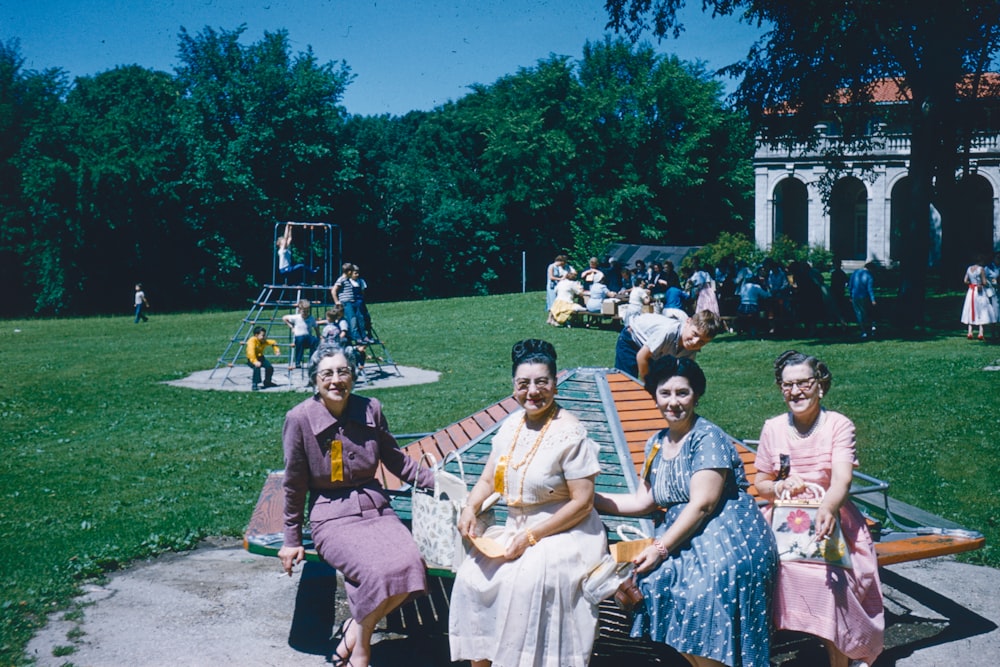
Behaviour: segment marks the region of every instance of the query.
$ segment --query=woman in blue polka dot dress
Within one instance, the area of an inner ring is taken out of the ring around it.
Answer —
[[[740,458],[731,439],[719,427],[696,414],[694,410],[707,385],[704,374],[694,361],[666,356],[656,361],[644,383],[669,425],[647,441],[642,486],[633,494],[596,494],[595,505],[600,512],[637,517],[659,509],[664,515],[654,540],[634,561],[645,602],[637,608],[631,635],[645,636],[673,647],[694,665],[728,665],[732,667],[767,667],[769,663],[769,609],[778,556],[771,530],[747,490],[749,484]]]

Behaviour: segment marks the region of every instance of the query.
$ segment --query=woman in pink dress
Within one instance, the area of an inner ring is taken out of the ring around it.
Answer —
[[[855,450],[855,429],[853,423],[842,414],[822,408],[821,401],[830,388],[832,377],[827,366],[815,357],[788,350],[774,362],[775,377],[789,411],[765,422],[756,459],[756,486],[761,497],[770,500],[785,492],[793,497],[806,491],[806,482],[820,485],[826,492],[815,521],[818,538],[831,534],[837,516],[850,550],[851,568],[806,561],[781,561],[774,598],[773,620],[775,628],[812,634],[822,639],[833,667],[871,665],[883,649],[884,627],[883,603],[874,544],[863,516],[848,496],[854,468],[858,465]]]
[[[712,278],[708,272],[701,268],[699,264],[695,264],[695,269],[688,281],[689,292],[692,299],[696,299],[695,312],[700,312],[703,310],[708,310],[720,316],[720,311]]]

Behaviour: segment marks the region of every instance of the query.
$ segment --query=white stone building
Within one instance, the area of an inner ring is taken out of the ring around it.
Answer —
[[[830,194],[829,206],[825,206],[817,183],[826,172],[823,157],[824,149],[840,137],[834,124],[817,124],[819,144],[813,151],[800,146],[776,149],[759,143],[754,157],[755,179],[755,237],[758,247],[767,249],[782,234],[798,243],[824,247],[844,260],[845,266],[856,267],[868,260],[890,265],[899,259],[902,239],[899,223],[907,211],[910,138],[906,128],[891,128],[881,124],[873,125],[874,149],[852,161],[847,157],[847,171],[839,174]],[[940,216],[932,210],[931,264],[937,264],[943,245],[951,244],[957,254],[968,255],[1000,249],[1000,133],[987,132],[976,136],[969,151],[970,173],[962,182],[964,211],[961,224],[952,230],[942,230]],[[887,84],[881,93],[889,104],[899,104],[899,89]]]

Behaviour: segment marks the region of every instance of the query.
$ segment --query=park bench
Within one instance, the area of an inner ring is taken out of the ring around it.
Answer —
[[[560,405],[572,411],[585,425],[592,439],[598,444],[602,470],[596,481],[597,491],[629,492],[638,486],[646,440],[664,426],[661,413],[639,383],[629,375],[613,369],[581,368],[562,372],[557,380]],[[881,566],[981,549],[985,541],[982,535],[890,497],[888,483],[856,472],[850,496],[868,518]],[[418,459],[427,451],[440,461],[450,452],[459,453],[470,486],[478,478],[490,453],[492,436],[505,417],[519,407],[511,396],[437,432],[419,437],[403,448],[410,456]],[[278,471],[268,474],[244,537],[244,547],[252,553],[275,556],[282,543],[283,473]],[[388,619],[391,630],[408,633],[419,628],[446,628],[447,597],[454,572],[431,563],[427,566],[433,584],[431,594]],[[628,641],[625,620],[609,602],[600,611],[602,637],[612,637],[616,652],[633,650],[636,643]],[[389,493],[395,510],[405,522],[410,519],[410,497],[405,485],[385,470],[381,481]],[[615,529],[622,524],[632,525],[651,535],[652,520],[602,515],[611,542],[619,539]],[[749,480],[755,479],[755,452],[752,441],[735,441]],[[320,561],[305,531],[306,560]],[[457,464],[450,462],[447,469],[456,473]],[[756,497],[756,487],[751,485],[749,492]],[[504,520],[501,506],[498,521]]]

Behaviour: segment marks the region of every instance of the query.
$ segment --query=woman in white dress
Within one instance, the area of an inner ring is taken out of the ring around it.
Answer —
[[[966,269],[964,281],[968,288],[963,306],[961,318],[962,323],[968,325],[967,338],[973,340],[973,326],[978,325],[978,337],[979,341],[984,341],[984,325],[993,323],[993,308],[986,289],[988,284],[984,267],[985,259],[978,259]]]
[[[597,609],[583,598],[581,582],[607,551],[605,530],[593,505],[596,477],[599,472],[598,448],[577,418],[556,403],[556,355],[551,343],[534,339],[518,342],[512,349],[514,398],[524,409],[510,414],[493,437],[491,455],[463,510],[458,527],[464,537],[476,537],[477,515],[498,492],[509,507],[506,525],[489,527],[483,535],[497,542],[505,552],[493,559],[474,549],[458,569],[450,603],[449,637],[452,661],[469,660],[474,667],[585,667],[589,661],[597,628]]]

